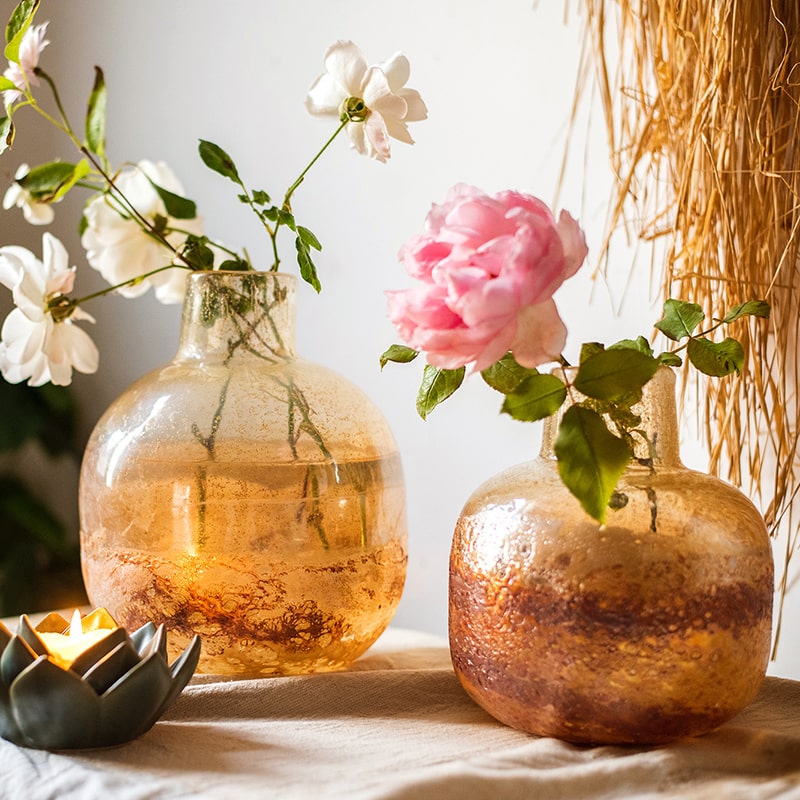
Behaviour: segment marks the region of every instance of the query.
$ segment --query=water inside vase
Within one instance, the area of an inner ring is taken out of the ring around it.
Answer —
[[[406,563],[406,524],[402,471],[399,456],[340,463],[260,463],[255,451],[238,460],[196,462],[167,458],[127,458],[123,474],[113,475],[113,491],[109,491],[109,470],[83,470],[82,547],[86,587],[93,604],[105,606],[119,622],[132,630],[149,620],[166,623],[172,652],[179,653],[196,632],[203,638],[200,672],[286,674],[339,669],[364,652],[389,623],[402,593]]]

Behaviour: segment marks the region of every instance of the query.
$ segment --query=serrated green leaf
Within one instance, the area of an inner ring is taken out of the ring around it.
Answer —
[[[197,210],[196,205],[192,200],[178,195],[158,185],[148,176],[146,176],[150,184],[155,190],[164,204],[165,209],[169,217],[176,219],[194,219],[197,215]]]
[[[659,354],[658,359],[662,365],[670,367],[678,367],[682,365],[683,361],[681,357],[675,353],[666,351]]]
[[[581,363],[592,356],[605,350],[604,344],[597,342],[586,342],[581,345],[579,357],[579,363]]]
[[[308,228],[298,225],[297,224],[296,231],[298,235],[308,247],[312,248],[318,251],[321,251],[322,245],[314,234]]]
[[[221,175],[228,178],[241,186],[241,181],[237,169],[233,160],[221,147],[209,141],[204,140],[200,140],[198,150],[203,163],[209,168]]]
[[[567,389],[564,383],[557,376],[546,374],[537,374],[525,378],[512,392],[508,393],[501,408],[501,412],[509,414],[512,418],[522,421],[536,421],[551,416],[560,408],[566,398]]]
[[[412,361],[419,355],[418,351],[404,345],[392,344],[380,357],[380,366],[382,370],[388,362],[399,363],[408,363]]]
[[[490,387],[503,394],[507,394],[515,389],[522,381],[531,376],[539,374],[537,370],[524,367],[517,363],[512,353],[508,352],[500,359],[492,365],[481,372],[482,378]]]
[[[422,380],[417,397],[416,408],[419,415],[424,419],[441,403],[453,394],[461,385],[465,376],[465,367],[454,370],[441,369],[425,364]]]
[[[701,307],[697,304],[671,299],[667,299],[663,307],[663,317],[655,324],[656,328],[663,332],[666,336],[675,341],[691,336],[696,328],[705,317]]]
[[[577,389],[588,397],[612,402],[642,387],[653,377],[659,366],[658,360],[637,350],[621,348],[601,351],[596,353],[581,363],[575,376],[574,384]]]
[[[691,363],[700,371],[707,375],[715,377],[723,377],[734,372],[738,374],[744,364],[744,351],[742,346],[736,339],[728,338],[717,344],[706,338],[694,338],[688,343],[687,354]]]
[[[297,260],[300,271],[301,277],[314,288],[316,292],[321,292],[321,284],[318,277],[317,271],[310,254],[310,250],[298,235],[295,240],[295,244],[297,256]]]
[[[22,0],[13,11],[5,30],[6,46],[4,50],[4,54],[8,61],[14,63],[19,63],[19,50],[21,42],[32,21],[41,0]]]
[[[572,406],[566,411],[560,424],[554,447],[558,463],[558,471],[563,482],[588,514],[604,525],[608,505],[619,479],[630,462],[632,451],[624,441],[610,433],[602,417],[593,411],[579,406]]]
[[[653,350],[648,340],[644,336],[640,336],[635,339],[624,339],[617,342],[608,347],[608,349],[632,349],[650,356],[653,356]]]
[[[261,190],[254,190],[252,193],[252,200],[254,204],[261,205],[265,205],[270,203],[270,197],[265,191]],[[247,199],[246,195],[239,195],[240,199],[247,203]]]
[[[89,150],[102,158],[105,154],[106,120],[107,92],[103,71],[100,67],[95,66],[95,77],[93,87],[89,97],[85,122],[85,129],[86,143]]]
[[[731,323],[743,317],[750,316],[754,316],[762,318],[769,318],[771,310],[769,303],[762,300],[753,300],[735,306],[727,313],[723,319],[723,323]]]
[[[260,212],[262,219],[272,222],[276,222],[278,218],[279,209],[274,206],[265,209]]]

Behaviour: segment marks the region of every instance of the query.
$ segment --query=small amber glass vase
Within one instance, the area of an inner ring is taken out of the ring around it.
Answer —
[[[407,544],[404,480],[396,444],[385,418],[363,392],[335,372],[297,357],[294,351],[296,278],[284,274],[249,272],[208,272],[189,275],[178,354],[172,362],[140,379],[112,404],[92,432],[83,461],[80,486],[82,567],[88,593],[94,604],[105,606],[122,625],[134,629],[149,620],[166,625],[174,652],[182,650],[196,633],[203,639],[200,672],[255,674],[305,673],[343,668],[362,654],[387,626],[400,599],[406,570]]]
[[[605,527],[590,518],[560,481],[553,451],[559,416],[547,419],[540,459],[506,470],[484,484],[469,498],[456,526],[450,561],[449,625],[452,660],[461,683],[475,701],[501,722],[528,732],[581,743],[661,743],[710,731],[735,715],[755,697],[764,677],[769,654],[773,595],[773,559],[763,517],[742,493],[721,480],[685,468],[679,459],[674,374],[664,367],[647,386],[639,407],[643,428],[656,444],[658,459],[649,467],[634,461],[619,483]]]

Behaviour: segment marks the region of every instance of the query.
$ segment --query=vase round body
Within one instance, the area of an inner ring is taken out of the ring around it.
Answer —
[[[177,653],[198,633],[203,641],[199,671],[226,674],[290,674],[341,669],[362,654],[387,626],[399,601],[405,578],[407,547],[404,480],[395,440],[382,414],[361,391],[335,372],[294,356],[295,277],[277,273],[207,272],[189,275],[178,353],[172,362],[135,382],[106,410],[89,439],[81,469],[80,498],[82,569],[91,602],[106,607],[124,627],[134,628],[148,621],[167,624],[170,644]]]
[[[764,519],[741,492],[716,478],[686,469],[679,460],[673,373],[664,367],[647,385],[638,411],[659,455],[651,467],[633,462],[620,480],[604,527],[587,515],[561,482],[552,450],[559,418],[547,419],[540,459],[508,469],[485,483],[468,500],[457,523],[451,552],[449,614],[451,652],[455,671],[468,694],[499,721],[530,733],[582,743],[661,743],[710,731],[738,713],[754,698],[764,678],[770,647],[774,566]]]

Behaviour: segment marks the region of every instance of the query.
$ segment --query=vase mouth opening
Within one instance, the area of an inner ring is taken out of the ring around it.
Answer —
[[[187,274],[187,282],[195,282],[212,281],[218,278],[227,280],[240,279],[253,279],[265,281],[274,281],[280,283],[297,284],[297,277],[293,274],[284,272],[267,270],[224,270],[215,269],[211,270],[200,270],[192,271]]]

